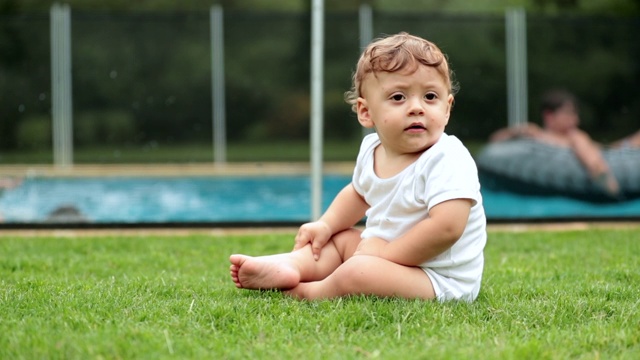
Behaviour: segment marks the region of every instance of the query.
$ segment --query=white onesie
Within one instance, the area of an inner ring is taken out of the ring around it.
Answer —
[[[430,208],[445,201],[455,199],[471,199],[473,203],[466,227],[461,237],[450,249],[420,265],[432,281],[438,301],[453,300],[474,301],[479,293],[484,263],[483,251],[486,243],[486,219],[483,207],[476,165],[470,153],[456,137],[443,134],[437,143],[423,153],[415,162],[393,177],[385,179],[379,178],[374,172],[374,149],[381,143],[376,133],[365,136],[362,142],[353,176],[352,183],[355,189],[371,207],[367,211],[366,227],[362,234],[362,238],[377,237],[390,241],[395,240],[428,216]]]

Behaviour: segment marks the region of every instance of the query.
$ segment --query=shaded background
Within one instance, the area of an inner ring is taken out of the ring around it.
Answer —
[[[74,159],[78,163],[212,161],[212,125],[210,29],[208,3],[193,1],[181,4],[156,0],[129,4],[123,1],[68,1],[72,8],[72,50]],[[309,1],[282,0],[265,4],[255,1],[221,1],[224,10],[227,133],[229,161],[274,160],[305,160],[308,156],[309,121],[310,33]],[[536,0],[519,2],[527,8],[529,120],[538,122],[538,98],[549,87],[564,87],[576,93],[581,100],[582,126],[598,140],[609,141],[640,128],[640,96],[637,90],[640,78],[639,1]],[[481,1],[472,3],[444,1],[373,1],[374,36],[405,31],[433,40],[447,53],[460,86],[448,132],[457,135],[473,149],[481,147],[490,132],[507,124],[504,1]],[[0,3],[0,163],[52,163],[49,1],[23,2],[5,0]],[[325,124],[326,160],[353,160],[362,131],[343,98],[359,53],[357,1],[327,1],[325,23]]]

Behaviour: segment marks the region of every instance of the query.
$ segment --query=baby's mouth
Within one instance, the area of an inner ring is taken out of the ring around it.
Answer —
[[[410,127],[405,128],[405,130],[422,130],[426,129],[425,126],[420,123],[414,123],[409,126]]]

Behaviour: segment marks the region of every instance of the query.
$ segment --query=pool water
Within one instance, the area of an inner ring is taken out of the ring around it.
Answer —
[[[310,182],[307,176],[268,177],[227,177],[213,178],[201,177],[61,178],[28,178],[17,188],[4,190],[0,198],[0,215],[5,223],[46,223],[57,219],[51,215],[61,208],[78,210],[83,221],[98,223],[166,223],[195,222],[218,223],[247,223],[302,222],[310,220]],[[612,204],[591,203],[562,197],[537,197],[482,189],[487,220],[519,220],[569,218],[573,219],[610,218],[640,218],[640,199]],[[347,176],[325,176],[323,183],[323,207],[327,207],[335,196],[351,179]],[[71,217],[69,221],[73,222],[78,219]]]

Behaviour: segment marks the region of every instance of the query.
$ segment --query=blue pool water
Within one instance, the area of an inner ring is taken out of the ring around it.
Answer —
[[[146,223],[207,222],[216,223],[251,222],[302,222],[310,219],[310,182],[307,176],[288,177],[233,177],[211,178],[201,177],[121,178],[27,178],[19,187],[4,191],[0,197],[0,215],[6,223],[45,223],[58,207],[75,207],[87,221],[98,223]],[[540,197],[520,195],[482,189],[488,220],[515,220],[569,218],[640,218],[640,199],[614,204],[598,204],[560,197]],[[349,176],[326,176],[323,185],[323,202],[325,209],[339,190],[349,182]]]

